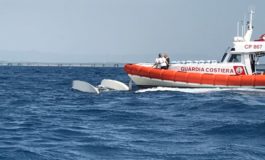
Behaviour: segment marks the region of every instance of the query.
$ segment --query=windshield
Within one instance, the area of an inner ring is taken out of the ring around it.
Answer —
[[[228,62],[241,62],[241,55],[239,54],[232,54],[231,57],[230,57]]]
[[[222,63],[225,59],[227,55],[227,53],[224,53],[223,57],[222,57],[221,61]]]

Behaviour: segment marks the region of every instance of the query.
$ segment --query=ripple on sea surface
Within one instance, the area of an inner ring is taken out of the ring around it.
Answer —
[[[117,79],[124,82],[129,82],[128,78],[120,68],[87,68],[25,67],[5,67],[0,72],[0,100],[0,159],[70,159],[204,159],[264,159],[265,155],[264,150],[265,145],[264,136],[265,108],[264,91],[254,90],[198,89],[194,90],[188,89],[154,88],[155,89],[129,92],[105,92],[99,95],[76,92],[71,89],[72,81],[78,79],[86,81],[96,85],[104,78]]]

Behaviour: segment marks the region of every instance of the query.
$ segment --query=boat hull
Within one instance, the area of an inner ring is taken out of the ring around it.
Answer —
[[[215,87],[224,88],[256,88],[265,89],[265,75],[223,75],[213,74],[197,73],[183,72],[172,70],[167,70],[155,69],[151,67],[143,66],[135,64],[127,64],[124,69],[135,84],[140,87],[152,87],[156,86],[167,87],[203,88],[217,88]]]

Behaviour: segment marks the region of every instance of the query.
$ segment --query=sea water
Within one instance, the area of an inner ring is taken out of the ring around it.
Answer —
[[[0,72],[0,160],[71,160],[110,159],[120,160],[129,159],[159,159],[202,160],[207,159],[228,160],[233,159],[240,160],[265,159],[265,91],[253,89],[198,89],[164,88],[160,87],[148,89],[139,89],[134,86],[133,91],[122,92],[116,91],[97,94],[82,93],[71,89],[72,81],[77,80],[86,81],[94,85],[98,85],[102,79],[113,79],[128,83],[129,79],[122,68],[80,68],[58,67],[1,67]]]

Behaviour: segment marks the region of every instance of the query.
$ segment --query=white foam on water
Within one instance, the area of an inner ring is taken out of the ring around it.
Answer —
[[[253,92],[261,92],[265,93],[265,89],[261,89],[249,88],[232,88],[229,90],[240,91]]]
[[[136,91],[135,93],[153,92],[162,91],[171,91],[176,92],[193,93],[205,93],[212,92],[223,91],[227,89],[215,88],[179,88],[163,87],[154,87],[156,88],[141,89]]]
[[[208,93],[212,92],[229,91],[238,91],[255,92],[264,92],[265,94],[265,90],[260,89],[244,88],[181,88],[163,87],[155,87],[153,88],[141,89],[134,92],[137,93],[153,92],[164,91],[180,92],[187,93]]]

